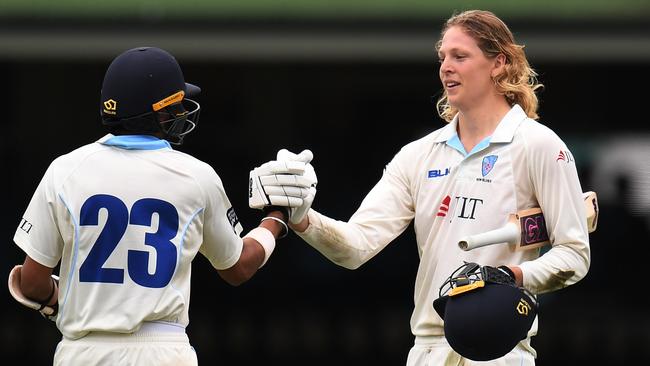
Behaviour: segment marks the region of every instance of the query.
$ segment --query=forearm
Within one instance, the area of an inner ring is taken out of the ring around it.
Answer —
[[[559,245],[554,247],[536,260],[522,263],[519,266],[522,272],[523,282],[524,287],[535,293],[543,293],[557,290],[568,286],[574,284],[583,278],[589,270],[590,262],[589,250],[588,246],[580,246],[577,249],[568,245]]]
[[[308,214],[308,227],[302,232],[296,230],[296,234],[334,263],[349,269],[356,269],[383,249],[394,237],[382,237],[383,230],[368,226],[334,220],[319,213],[312,209]],[[375,238],[375,240],[369,240],[369,236]]]
[[[53,269],[42,265],[27,256],[23,265],[17,265],[10,271],[8,282],[9,291],[14,299],[26,307],[39,311],[45,317],[54,321],[58,312],[58,277],[52,274]]]
[[[218,273],[222,278],[232,285],[237,286],[249,280],[266,262],[274,250],[276,239],[286,236],[288,228],[284,223],[288,219],[282,211],[270,211],[257,228],[250,231],[243,239],[243,243],[242,252],[237,262],[231,267],[225,270],[219,270]]]
[[[20,288],[24,296],[32,300],[49,305],[56,304],[58,298],[57,287],[51,277],[52,272],[52,268],[47,267],[40,264],[27,256],[24,263],[21,271]]]

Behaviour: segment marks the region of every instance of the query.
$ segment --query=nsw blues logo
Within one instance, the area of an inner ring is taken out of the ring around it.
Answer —
[[[490,155],[484,157],[482,163],[482,174],[484,178],[489,172],[493,169],[498,157],[497,155]]]

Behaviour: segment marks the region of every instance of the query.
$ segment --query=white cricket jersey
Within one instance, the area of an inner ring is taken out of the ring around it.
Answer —
[[[60,281],[58,327],[65,338],[76,339],[92,331],[129,333],[138,329],[143,321],[167,321],[186,327],[189,321],[191,262],[200,251],[216,269],[227,269],[238,261],[244,244],[240,236],[242,230],[219,177],[209,165],[189,155],[172,149],[167,141],[150,136],[114,136],[109,134],[96,142],[86,145],[56,159],[51,163],[34,194],[14,237],[16,244],[32,258],[45,266],[54,267],[60,262]]]
[[[431,305],[438,296],[439,288],[448,276],[466,260],[484,265],[519,265],[523,271],[524,286],[535,293],[551,291],[573,284],[586,275],[591,260],[582,191],[573,156],[559,137],[548,128],[527,117],[519,105],[515,105],[500,122],[493,134],[466,154],[457,134],[457,117],[447,125],[403,147],[387,166],[381,179],[365,198],[348,222],[333,220],[313,210],[309,212],[310,226],[300,236],[329,259],[345,267],[355,269],[370,259],[404,231],[413,219],[420,261],[414,291],[414,308],[411,320],[411,330],[415,336],[430,336],[443,335],[442,321]],[[488,246],[465,252],[457,244],[462,237],[495,229],[507,224],[509,214],[532,207],[542,207],[553,247],[541,257],[539,250],[513,251],[506,245]],[[536,321],[529,335],[536,335]]]

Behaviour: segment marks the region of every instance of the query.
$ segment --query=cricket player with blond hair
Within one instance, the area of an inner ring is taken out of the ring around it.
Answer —
[[[495,357],[470,347],[453,347],[457,339],[447,339],[444,314],[438,314],[433,306],[445,283],[461,283],[456,275],[449,281],[453,272],[469,262],[471,271],[460,275],[474,276],[477,268],[486,268],[484,280],[498,277],[500,283],[521,287],[532,295],[558,290],[576,283],[587,274],[590,264],[590,250],[585,204],[574,158],[566,144],[549,128],[538,122],[536,90],[541,87],[520,46],[504,22],[489,11],[471,10],[454,15],[446,21],[436,48],[440,63],[439,74],[445,92],[438,103],[439,115],[448,123],[424,137],[405,145],[387,165],[380,180],[370,191],[348,221],[335,220],[309,208],[313,199],[306,200],[300,211],[308,210],[305,219],[299,222],[291,221],[289,226],[310,245],[336,264],[354,270],[376,255],[403,232],[413,221],[420,261],[414,287],[414,306],[410,324],[415,340],[405,362],[407,366],[454,366],[486,365],[509,366],[535,365],[536,352],[529,341],[538,331],[537,317],[510,348],[499,345],[505,352]],[[458,245],[462,238],[502,227],[507,224],[509,215],[538,206],[544,213],[551,246],[543,255],[539,250],[515,250],[507,245],[488,245],[465,252]],[[496,339],[471,336],[482,325],[478,322],[462,328],[469,334],[464,338],[486,343]],[[484,288],[501,289],[509,287],[483,286],[484,281],[477,281],[475,288],[463,287],[465,292],[475,294],[486,293]],[[303,157],[282,151],[276,159],[306,161]],[[485,319],[491,306],[472,304],[471,309],[486,309],[486,313],[471,319]],[[507,333],[522,330],[511,328],[504,322],[500,332]],[[464,296],[457,289],[451,295]]]

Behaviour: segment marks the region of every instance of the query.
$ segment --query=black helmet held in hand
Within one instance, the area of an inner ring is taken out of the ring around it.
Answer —
[[[176,59],[167,51],[153,47],[140,47],[128,50],[117,56],[108,67],[102,84],[100,110],[103,124],[120,128],[132,133],[154,133],[161,132],[171,143],[180,144],[186,134],[192,131],[198,122],[200,106],[196,101],[186,98],[200,93],[200,87],[184,82],[184,76]]]
[[[434,301],[433,307],[444,321],[445,337],[452,348],[463,357],[476,361],[492,360],[503,356],[515,348],[518,342],[526,338],[529,330],[537,314],[537,304],[534,297],[522,288],[517,287],[511,273],[507,267],[499,267],[481,266],[475,263],[466,263],[454,271],[440,288],[439,298]]]

